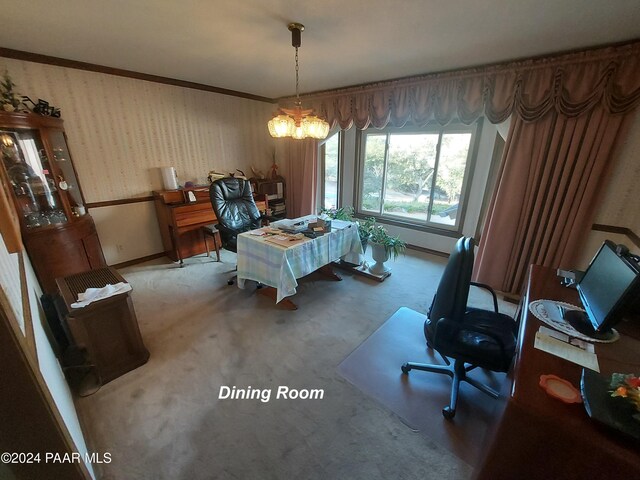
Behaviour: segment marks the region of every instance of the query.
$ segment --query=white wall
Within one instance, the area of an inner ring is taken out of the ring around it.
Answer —
[[[76,451],[84,457],[87,452],[84,436],[79,423],[71,392],[65,378],[59,363],[44,331],[43,324],[46,320],[39,304],[39,299],[42,294],[30,262],[25,254],[25,264],[29,299],[37,351],[37,358],[41,374],[76,447]],[[8,296],[13,312],[19,312],[18,321],[24,326],[24,321],[20,283],[18,254],[9,254],[3,240],[0,235],[0,286]],[[95,478],[91,464],[86,464],[90,474]]]

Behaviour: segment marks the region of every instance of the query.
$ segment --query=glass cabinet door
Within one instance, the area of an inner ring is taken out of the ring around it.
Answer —
[[[0,133],[0,146],[5,169],[19,206],[19,214],[23,216],[24,225],[29,229],[44,226],[64,223],[68,221],[60,196],[54,172],[51,167],[45,148],[37,130],[25,130],[3,129]]]
[[[55,130],[50,132],[49,138],[53,152],[53,159],[60,174],[57,182],[58,186],[62,185],[68,195],[70,205],[74,216],[80,216],[85,214],[85,209],[83,200],[73,165],[71,161],[65,137],[62,131]]]

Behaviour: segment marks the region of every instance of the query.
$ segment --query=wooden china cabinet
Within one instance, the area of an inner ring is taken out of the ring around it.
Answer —
[[[55,279],[97,268],[106,266],[104,257],[93,220],[86,211],[84,199],[70,155],[61,119],[30,113],[10,113],[0,112],[0,146],[2,157],[2,167],[0,173],[3,188],[11,192],[17,214],[20,220],[22,239],[43,291],[53,295],[57,290]]]

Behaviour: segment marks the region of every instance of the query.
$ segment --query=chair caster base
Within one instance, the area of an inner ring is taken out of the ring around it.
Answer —
[[[408,374],[411,369],[411,367],[407,364],[405,364],[401,366],[402,373],[404,374]]]
[[[454,418],[455,414],[455,410],[450,407],[451,406],[447,406],[442,409],[442,413],[445,419],[450,420]]]

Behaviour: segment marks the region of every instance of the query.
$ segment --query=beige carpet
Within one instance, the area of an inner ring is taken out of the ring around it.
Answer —
[[[426,348],[423,331],[424,315],[404,307],[396,312],[373,334],[339,365],[338,370],[344,377],[367,394],[375,398],[403,419],[408,426],[434,440],[471,465],[476,467],[488,426],[493,419],[495,401],[466,383],[461,384],[455,418],[451,421],[445,420],[441,413],[442,408],[449,404],[452,381],[449,376],[413,370],[407,375],[402,374],[400,366],[407,362],[444,364],[440,356]],[[469,376],[499,391],[506,374],[496,374],[477,369],[470,372]]]
[[[101,478],[110,480],[163,479],[324,479],[328,478],[363,479],[465,479],[473,472],[470,466],[437,441],[412,430],[395,414],[345,380],[337,373],[337,366],[401,306],[426,312],[446,259],[412,251],[392,264],[393,273],[383,284],[342,272],[344,280],[338,283],[314,274],[301,281],[295,300],[299,307],[297,311],[284,311],[249,286],[244,291],[225,283],[235,264],[235,256],[223,250],[222,264],[202,256],[187,259],[183,269],[164,259],[124,269],[121,273],[132,285],[134,303],[143,339],[152,356],[147,364],[103,386],[95,395],[77,400],[91,451],[112,453],[112,463],[95,466]],[[279,386],[324,390],[323,400],[218,400],[221,385],[275,390]]]

